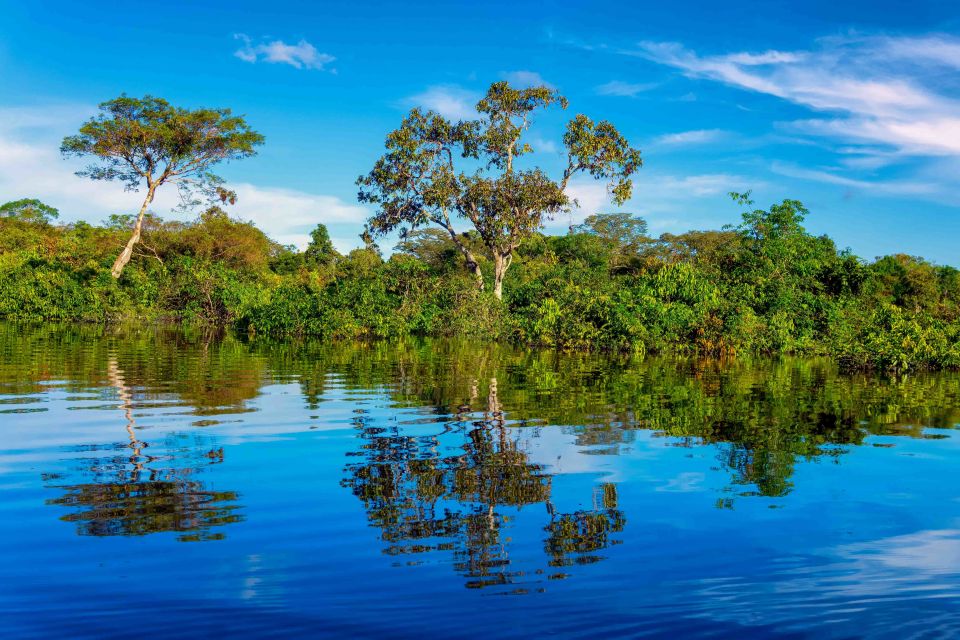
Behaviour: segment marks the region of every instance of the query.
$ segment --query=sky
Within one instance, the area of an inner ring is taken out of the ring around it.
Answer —
[[[960,5],[957,1],[815,0],[628,2],[317,2],[263,1],[130,3],[0,0],[0,202],[34,196],[60,209],[62,221],[101,221],[111,214],[136,212],[142,196],[114,183],[98,183],[74,176],[78,162],[59,157],[59,142],[95,113],[97,104],[120,95],[156,95],[184,107],[229,107],[267,137],[259,155],[218,169],[240,196],[231,214],[257,223],[279,242],[304,246],[314,225],[323,222],[341,251],[360,245],[359,234],[371,210],[357,202],[355,182],[383,152],[384,139],[413,105],[433,109],[452,118],[467,118],[488,84],[503,79],[520,86],[549,84],[568,98],[571,106],[538,114],[529,133],[536,163],[557,176],[563,165],[561,138],[564,122],[578,113],[613,122],[644,157],[631,201],[619,208],[610,204],[604,184],[581,179],[570,187],[581,207],[548,223],[547,232],[558,233],[596,211],[629,211],[645,217],[653,235],[737,224],[741,210],[726,193],[751,189],[759,207],[788,198],[802,200],[811,211],[806,227],[867,259],[892,253],[920,255],[940,264],[960,265]],[[175,218],[176,192],[168,187],[152,208],[162,216]]]

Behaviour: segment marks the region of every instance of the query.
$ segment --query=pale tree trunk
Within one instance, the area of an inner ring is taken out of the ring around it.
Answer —
[[[502,300],[502,288],[504,276],[512,261],[512,254],[506,254],[494,253],[494,295],[498,300]]]
[[[143,219],[148,208],[154,197],[156,185],[151,185],[148,189],[147,195],[137,217],[133,232],[125,247],[115,261],[113,265],[111,273],[115,279],[119,278],[124,268],[131,259],[134,247],[139,242],[141,235]]]

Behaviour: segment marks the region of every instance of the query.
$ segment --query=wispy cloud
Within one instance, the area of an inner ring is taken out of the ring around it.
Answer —
[[[652,144],[656,146],[684,146],[713,143],[723,139],[729,136],[729,132],[719,129],[700,129],[661,135],[653,140]]]
[[[279,64],[286,64],[298,69],[330,70],[326,67],[337,59],[333,56],[319,51],[314,45],[302,39],[295,44],[288,44],[280,40],[276,40],[254,44],[251,38],[244,34],[235,34],[234,38],[242,42],[242,46],[233,53],[237,58],[250,63],[263,62]]]
[[[455,85],[436,85],[427,88],[424,92],[406,98],[403,102],[404,106],[413,107],[419,107],[435,111],[447,118],[457,120],[474,118],[478,115],[475,107],[480,97],[473,92]]]
[[[502,73],[502,77],[516,88],[524,88],[544,86],[554,89],[554,85],[546,81],[539,73],[528,70],[519,70]]]
[[[651,229],[659,231],[681,232],[694,228],[716,228],[730,220],[730,213],[722,207],[718,208],[714,204],[726,205],[729,201],[726,197],[727,192],[768,188],[768,184],[757,178],[727,173],[711,173],[682,175],[658,173],[645,173],[634,180],[634,198],[620,207],[613,205],[605,182],[583,177],[573,179],[567,189],[567,195],[578,200],[579,207],[574,208],[569,215],[562,215],[547,223],[546,227],[549,232],[560,232],[570,224],[577,224],[590,214],[619,210],[637,213],[647,219]],[[693,213],[705,205],[717,211],[708,215]]]
[[[914,196],[931,196],[936,194],[941,190],[936,182],[930,182],[907,180],[886,180],[880,181],[856,179],[845,176],[838,172],[824,169],[814,169],[799,167],[788,163],[774,162],[771,166],[771,171],[783,176],[842,186],[874,193],[878,192],[895,195]]]
[[[682,176],[668,175],[657,175],[648,180],[642,180],[638,179],[635,191],[637,195],[652,194],[678,200],[694,197],[698,198],[724,195],[730,191],[746,187],[754,188],[761,185],[760,180],[752,179],[738,175],[721,173],[699,174]]]
[[[906,155],[928,156],[960,154],[960,101],[942,92],[943,74],[960,67],[956,54],[960,49],[960,39],[945,36],[922,38],[871,37],[867,38],[832,38],[819,41],[816,49],[808,51],[783,51],[747,52],[702,56],[677,43],[645,42],[625,53],[642,57],[679,69],[689,77],[709,79],[747,90],[774,96],[831,116],[794,121],[790,126],[799,132],[863,144],[880,145]]]
[[[656,87],[657,85],[653,83],[631,83],[622,81],[614,80],[598,86],[594,89],[598,95],[627,97],[634,97],[641,93]]]
[[[578,178],[571,181],[567,188],[567,195],[578,202],[573,212],[574,219],[578,221],[589,215],[599,212],[607,208],[611,202],[610,195],[606,185],[602,182],[585,178]]]

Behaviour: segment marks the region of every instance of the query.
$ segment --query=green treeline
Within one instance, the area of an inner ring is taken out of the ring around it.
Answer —
[[[140,241],[119,280],[111,277],[111,266],[129,234],[131,219],[116,217],[102,225],[54,223],[55,210],[27,200],[0,209],[0,316],[19,319],[53,319],[101,322],[128,319],[227,323],[253,333],[353,339],[409,335],[462,336],[560,348],[720,355],[777,354],[829,355],[850,368],[910,369],[960,367],[960,271],[901,254],[868,263],[837,248],[830,238],[811,235],[802,226],[807,211],[796,200],[744,213],[738,227],[651,238],[642,219],[626,214],[596,214],[561,237],[533,233],[520,247],[504,282],[502,301],[476,287],[474,275],[464,268],[463,253],[446,232],[431,227],[407,233],[387,258],[371,243],[344,256],[336,252],[321,224],[305,252],[278,245],[251,223],[236,221],[214,206],[191,222],[165,221],[147,214]],[[469,247],[487,278],[496,267],[475,232],[458,235],[457,241]]]
[[[901,254],[866,263],[803,228],[808,211],[795,199],[755,210],[748,194],[731,194],[745,210],[737,226],[651,238],[644,220],[625,213],[593,215],[561,237],[543,234],[546,221],[571,211],[575,204],[568,191],[571,178],[603,180],[614,203],[621,205],[633,197],[633,177],[643,164],[641,156],[612,123],[577,114],[567,122],[562,140],[567,163],[555,177],[533,163],[525,136],[538,110],[567,108],[568,101],[549,86],[518,88],[496,81],[476,106],[477,118],[455,122],[415,107],[386,138],[384,153],[358,181],[358,199],[372,209],[363,232],[365,248],[338,255],[321,223],[304,252],[278,245],[250,223],[231,219],[221,207],[236,203],[236,196],[212,170],[222,163],[254,156],[265,138],[228,109],[184,109],[155,97],[120,97],[100,104],[100,113],[63,140],[62,153],[91,163],[76,175],[147,190],[138,214],[114,217],[104,225],[52,224],[59,212],[33,198],[0,206],[0,318],[108,321],[126,317],[229,323],[252,333],[350,338],[455,335],[572,350],[653,351],[718,356],[758,353],[829,355],[846,367],[897,370],[960,367],[960,271]],[[148,213],[156,191],[176,186],[187,209],[204,212],[191,222],[164,221]],[[387,258],[373,240],[397,233],[401,240]]]

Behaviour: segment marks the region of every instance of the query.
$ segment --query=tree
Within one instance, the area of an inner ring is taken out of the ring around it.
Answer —
[[[331,240],[326,226],[322,224],[318,224],[311,232],[311,240],[305,251],[304,256],[308,264],[312,266],[330,264],[340,257]]]
[[[264,137],[250,129],[243,117],[232,115],[229,109],[202,109],[191,110],[172,106],[165,100],[147,95],[142,99],[122,96],[100,104],[100,113],[81,126],[79,134],[64,138],[61,148],[63,156],[92,157],[93,163],[76,175],[97,180],[119,180],[130,190],[137,190],[145,184],[147,192],[134,224],[131,237],[111,268],[113,277],[119,278],[141,236],[143,218],[159,187],[168,183],[177,183],[185,202],[196,193],[233,200],[236,196],[222,188],[222,180],[210,171],[217,163],[255,155],[255,147],[263,143]]]
[[[806,232],[802,224],[805,218],[809,213],[808,209],[798,200],[786,199],[780,204],[772,204],[769,210],[757,209],[742,213],[743,222],[737,228],[743,237],[753,240],[759,243],[791,237],[804,235]],[[752,207],[755,203],[751,198],[751,191],[742,193],[730,192],[729,196],[738,204]]]
[[[59,217],[59,211],[55,208],[45,204],[37,199],[24,199],[8,202],[0,206],[0,217],[11,218],[34,223],[49,223],[51,220]]]
[[[614,274],[639,267],[639,253],[642,247],[651,241],[647,234],[647,223],[643,218],[627,213],[619,212],[617,213],[601,213],[588,216],[583,223],[570,229],[575,234],[586,234],[593,237],[605,246],[609,254],[609,268]]]
[[[573,228],[575,232],[596,235],[616,248],[636,248],[648,239],[647,234],[647,222],[642,218],[636,217],[629,213],[608,213],[606,214],[594,214],[587,217],[583,223]]]
[[[641,165],[640,151],[632,148],[612,124],[579,115],[568,122],[563,140],[567,153],[567,166],[556,181],[539,168],[524,169],[517,166],[517,159],[533,150],[523,139],[535,111],[557,105],[565,109],[568,101],[554,90],[544,86],[516,90],[505,81],[492,84],[477,106],[480,118],[453,123],[437,113],[414,108],[386,140],[386,153],[377,161],[370,173],[358,179],[360,201],[376,205],[379,211],[367,221],[367,234],[384,235],[398,228],[406,231],[433,224],[445,230],[462,254],[480,289],[484,289],[484,278],[475,254],[454,229],[453,218],[465,219],[473,225],[494,262],[494,295],[502,299],[502,281],[517,248],[549,218],[569,208],[573,202],[565,191],[572,176],[585,172],[594,178],[608,180],[608,188],[614,201],[621,204],[631,197],[632,185],[630,177]]]
[[[412,256],[423,262],[435,267],[439,267],[450,261],[456,260],[459,252],[457,247],[444,230],[434,227],[427,227],[412,231],[402,236],[394,248],[398,252]]]

